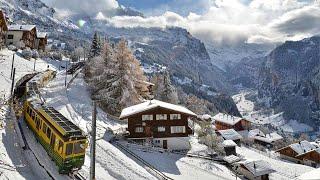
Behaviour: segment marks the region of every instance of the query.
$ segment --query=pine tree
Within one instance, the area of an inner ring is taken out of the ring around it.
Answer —
[[[178,97],[176,89],[172,84],[171,80],[170,79],[170,75],[168,71],[163,72],[163,73],[155,75],[152,82],[155,84],[154,89],[155,94],[155,98],[169,103],[177,104],[178,102]]]
[[[92,43],[89,56],[91,58],[99,56],[101,53],[101,44],[100,39],[97,32],[95,32],[92,42]]]

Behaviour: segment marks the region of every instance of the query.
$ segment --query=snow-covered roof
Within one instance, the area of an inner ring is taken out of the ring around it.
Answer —
[[[208,114],[202,114],[204,115],[200,115],[199,118],[202,120],[211,120],[212,118],[212,116]]]
[[[235,125],[237,123],[241,120],[243,119],[243,118],[230,115],[223,113],[219,113],[213,117],[213,120],[216,121],[231,125]]]
[[[254,176],[255,177],[261,176],[267,174],[271,174],[269,173],[277,172],[273,169],[272,169],[269,163],[265,161],[261,160],[256,160],[258,161],[247,161],[240,163],[243,164],[246,168],[247,170],[251,172]]]
[[[242,139],[242,136],[237,132],[233,129],[228,129],[226,130],[220,130],[218,131],[225,140],[237,140]]]
[[[225,161],[229,163],[229,164],[240,161],[242,159],[240,157],[233,155],[228,155],[230,156],[226,156],[222,159]]]
[[[164,102],[157,100],[148,100],[144,102],[133,106],[128,107],[122,110],[120,117],[120,119],[123,119],[136,114],[149,110],[159,107],[160,107],[178,112],[180,112],[191,116],[195,116],[197,115],[188,109],[182,106],[172,104]]]
[[[47,34],[46,32],[37,32],[37,38],[44,38],[48,35]]]
[[[283,137],[275,132],[269,134],[267,134],[263,136],[259,135],[256,135],[254,138],[254,139],[268,143],[270,143],[283,139]]]
[[[289,145],[289,147],[290,147],[299,155],[300,155],[311,150],[316,149],[316,147],[314,145],[307,141],[301,141],[301,142]]]
[[[8,28],[9,31],[30,31],[37,26],[33,25],[9,25]]]
[[[320,178],[320,168],[319,168],[312,170],[303,174],[298,177],[299,180],[319,180]]]
[[[233,147],[238,145],[232,140],[224,140],[222,144],[223,144],[223,147]]]
[[[258,135],[261,136],[265,136],[265,135],[261,130],[257,129],[252,129],[254,130],[250,130],[248,136],[249,138],[253,138]]]

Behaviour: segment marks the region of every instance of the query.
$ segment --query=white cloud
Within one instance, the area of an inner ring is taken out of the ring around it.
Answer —
[[[106,20],[108,24],[118,27],[157,27],[164,28],[167,26],[177,26],[185,28],[197,37],[205,41],[212,41],[218,43],[227,43],[248,42],[263,43],[280,42],[286,40],[297,40],[320,32],[320,5],[319,1],[310,2],[297,0],[253,0],[246,3],[242,0],[198,0],[199,5],[194,4],[196,1],[187,0],[182,2],[192,2],[194,6],[204,7],[205,11],[203,14],[191,12],[187,15],[183,16],[177,13],[179,7],[170,7],[169,9],[176,12],[168,11],[157,16],[139,17],[134,17],[118,16],[110,17],[110,12],[119,6],[116,0],[53,0],[54,7],[60,9],[61,14],[80,13],[84,13],[90,15],[94,14],[97,19]],[[185,9],[186,3],[179,4],[178,0],[173,0],[172,4],[178,4]],[[160,7],[154,9],[162,9]]]
[[[118,2],[115,0],[47,0],[48,5],[52,6],[61,11],[64,12],[68,11],[74,13],[82,13],[88,15],[93,15],[97,13],[98,12],[102,12],[105,14],[107,14],[112,11],[119,6]]]

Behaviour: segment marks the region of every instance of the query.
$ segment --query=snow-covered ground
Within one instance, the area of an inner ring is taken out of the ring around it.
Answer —
[[[116,132],[120,131],[126,127],[126,123],[121,121],[111,119],[102,110],[98,109],[97,122],[97,132],[96,167],[96,178],[99,179],[154,179],[156,178],[145,169],[112,145],[106,141],[108,132],[110,130]],[[55,79],[49,83],[47,87],[41,90],[48,106],[52,106],[69,119],[71,120],[86,132],[90,131],[91,124],[92,102],[81,73],[66,90],[64,86],[65,73],[63,71],[58,73]],[[89,158],[89,147],[87,151],[85,163],[80,173],[87,177],[89,176],[90,159]]]
[[[17,122],[14,117],[14,113],[10,113],[8,105],[1,101],[0,104],[0,179],[51,179],[47,173],[41,165],[37,161],[36,157],[31,150],[23,150],[20,141],[18,130],[16,123]],[[14,52],[5,49],[0,51],[0,96],[2,100],[7,100],[10,95],[11,84],[12,82],[10,78],[11,73],[12,59]],[[28,60],[21,57],[18,52],[15,56],[14,66],[16,69],[15,83],[22,77],[27,74],[46,70],[48,65],[50,69],[56,69],[57,61],[47,62],[38,58],[36,61],[35,72],[34,69],[34,59]],[[37,148],[33,148],[33,150],[38,150]],[[58,177],[62,180],[61,176]]]
[[[283,113],[282,112],[278,113],[273,113],[275,112],[271,109],[265,110],[263,109],[259,110],[255,110],[254,107],[254,102],[247,100],[245,96],[250,93],[254,93],[255,92],[248,91],[244,91],[238,94],[237,94],[232,97],[238,108],[238,109],[243,117],[250,120],[255,123],[258,124],[264,125],[265,124],[271,124],[275,127],[279,127],[285,132],[293,133],[297,133],[308,132],[313,130],[313,128],[305,124],[297,122],[296,120],[291,120],[287,123],[283,117]]]
[[[274,154],[270,154],[270,158],[268,155],[260,153],[257,151],[252,150],[246,147],[237,147],[237,153],[244,157],[247,160],[263,160],[268,162],[274,170],[278,171],[277,172],[271,174],[270,179],[277,180],[284,180],[293,179],[297,177],[306,172],[313,170],[314,168],[307,166],[293,163],[282,160],[275,158],[271,158],[276,156]]]
[[[210,160],[197,158],[193,157],[188,157],[184,155],[167,152],[155,150],[150,150],[150,148],[144,148],[143,146],[130,144],[126,143],[125,145],[133,152],[155,167],[167,176],[176,180],[201,180],[218,179],[225,180],[234,179],[235,175],[226,167],[222,165]],[[187,153],[196,154],[205,154],[205,151],[207,151],[207,146],[199,144],[196,137],[192,137],[190,143],[191,141],[191,150]]]

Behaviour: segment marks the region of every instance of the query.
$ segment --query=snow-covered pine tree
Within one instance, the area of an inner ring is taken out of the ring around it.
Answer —
[[[155,84],[154,89],[155,98],[169,103],[177,104],[178,102],[178,95],[176,89],[172,83],[171,82],[170,75],[168,71],[167,70],[163,72],[155,75],[154,76],[151,81]]]
[[[101,53],[101,44],[100,39],[97,32],[95,32],[92,42],[92,43],[89,56],[91,58],[99,56]]]

